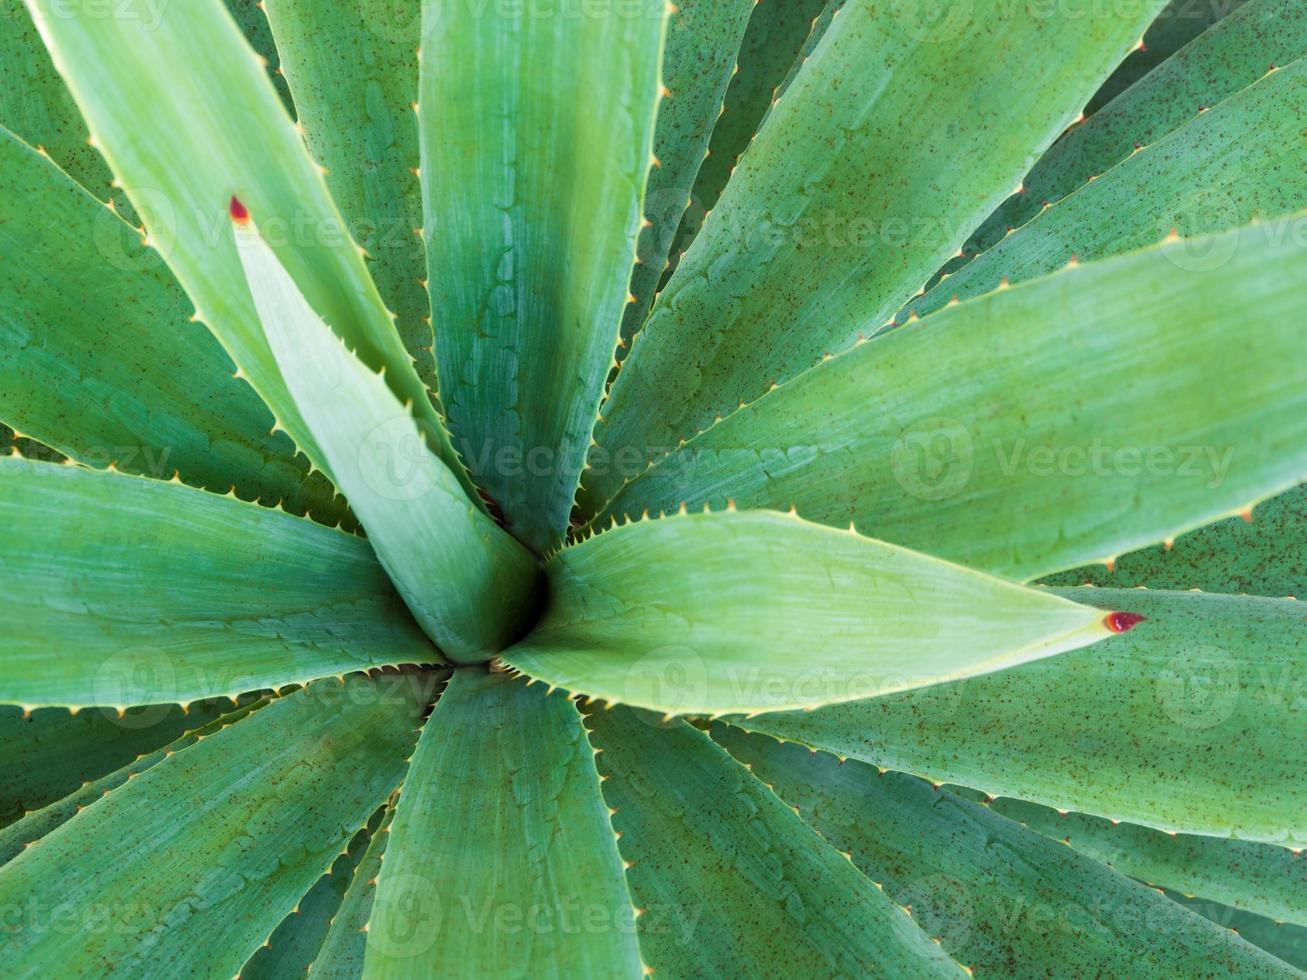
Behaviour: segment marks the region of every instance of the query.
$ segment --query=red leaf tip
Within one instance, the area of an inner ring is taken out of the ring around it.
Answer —
[[[1104,623],[1111,632],[1118,634],[1125,633],[1131,630],[1140,623],[1145,621],[1146,617],[1139,614],[1127,612],[1114,612],[1105,617]]]
[[[243,224],[249,221],[249,213],[247,209],[236,196],[232,195],[230,202],[230,215],[233,221]]]

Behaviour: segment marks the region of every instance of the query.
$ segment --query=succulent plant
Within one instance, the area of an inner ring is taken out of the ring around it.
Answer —
[[[1304,583],[1307,458],[1307,8],[1298,0],[678,0],[0,0],[0,414],[15,445],[0,473],[0,960],[8,976],[375,977],[1295,976],[1307,959],[1307,613],[1291,595]]]

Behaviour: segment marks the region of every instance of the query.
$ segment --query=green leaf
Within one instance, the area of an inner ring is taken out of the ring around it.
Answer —
[[[115,194],[111,185],[113,177],[106,163],[89,143],[87,129],[67,88],[57,72],[24,5],[23,0],[0,0],[0,77],[5,81],[0,87],[0,124],[34,147],[38,147],[72,178],[99,200],[122,199],[121,193]]]
[[[1136,40],[1163,0],[1129,0],[1089,19],[1061,7],[1034,18],[1021,4],[983,11],[970,0],[909,0],[888,6],[868,0],[849,0],[837,15],[758,135],[699,235],[663,292],[613,384],[589,459],[582,508],[588,518],[631,472],[622,457],[650,460],[761,394],[883,325],[1005,197],[1076,114],[1095,86]]]
[[[955,958],[982,976],[1050,977],[1063,975],[1072,962],[1079,976],[1154,978],[1213,976],[1295,976],[1292,972],[1227,931],[1185,911],[1154,891],[976,804],[910,776],[820,754],[717,724],[711,735],[801,815],[806,822],[881,887],[892,900],[911,909],[914,920]]]
[[[612,809],[632,896],[641,911],[638,921],[642,958],[655,975],[756,977],[811,976],[906,977],[963,976],[962,971],[850,863],[806,826],[799,817],[704,734],[677,720],[661,726],[652,716],[619,706],[611,711],[588,710],[585,719],[604,780],[603,793]]]
[[[85,784],[173,741],[184,731],[201,726],[231,706],[230,701],[197,703],[184,710],[175,704],[138,707],[120,714],[117,709],[90,709],[73,713],[58,707],[27,712],[15,707],[0,707],[0,826],[11,825],[27,812],[46,808],[82,788]],[[0,852],[0,864],[7,858]]]
[[[1051,577],[1046,584],[1062,586],[1093,585],[1122,588],[1139,586],[1179,591],[1196,589],[1207,592],[1272,596],[1307,596],[1307,565],[1301,558],[1307,551],[1307,485],[1302,485],[1259,506],[1245,516],[1231,518],[1161,545],[1124,555],[1111,566],[1091,566]]]
[[[473,473],[502,509],[508,529],[542,555],[559,544],[566,532],[579,475],[618,339],[642,216],[643,187],[650,166],[666,8],[665,0],[593,5],[585,15],[541,16],[530,7],[510,4],[476,8],[424,0],[419,125],[429,286],[440,325],[436,346],[444,399],[452,432]]]
[[[145,221],[151,244],[161,253],[196,306],[198,318],[207,324],[283,427],[311,459],[321,459],[268,350],[227,226],[226,212],[233,194],[260,220],[276,252],[314,308],[375,371],[384,367],[391,390],[402,400],[411,400],[438,440],[442,457],[462,473],[435,411],[371,279],[363,257],[328,192],[321,173],[276,94],[265,69],[220,0],[196,0],[158,5],[150,18],[103,16],[101,0],[27,0],[43,37],[89,125],[93,137]]]
[[[1166,890],[1168,898],[1234,932],[1247,941],[1263,949],[1301,971],[1307,971],[1307,927],[1275,922],[1266,918],[1225,906],[1205,898],[1188,897]]]
[[[427,723],[398,804],[368,932],[366,977],[641,977],[641,964],[635,936],[635,917],[591,752],[575,703],[499,675],[464,669],[455,673]]]
[[[995,290],[1005,280],[1015,284],[1054,272],[1073,260],[1094,261],[1153,244],[1171,231],[1188,238],[1239,228],[1255,218],[1280,218],[1307,207],[1307,173],[1299,165],[1301,129],[1293,111],[1307,98],[1307,60],[1300,60],[1287,67],[1267,72],[1262,79],[1132,155],[1045,211],[931,290],[908,308],[924,317],[957,298],[963,300]],[[1202,240],[1174,253],[1180,269],[1200,273],[1221,271],[1230,254]],[[1306,15],[1299,30],[1299,45],[1307,43]]]
[[[642,327],[667,266],[673,239],[692,200],[691,193],[699,170],[705,159],[715,124],[724,111],[723,100],[752,10],[758,9],[754,0],[681,0],[669,21],[662,69],[667,92],[659,108],[653,150],[657,163],[649,173],[643,206],[646,223],[637,243],[637,263],[631,278],[630,292],[636,301],[627,305],[622,323],[623,346]]]
[[[242,263],[270,345],[287,387],[335,479],[368,533],[370,544],[420,625],[448,656],[458,661],[486,660],[521,635],[538,604],[538,569],[534,557],[473,504],[464,493],[455,474],[431,450],[430,432],[411,413],[411,404],[401,405],[381,378],[352,355],[311,308],[256,227],[247,219],[233,224]]]
[[[439,656],[407,615],[365,540],[290,515],[186,487],[117,474],[11,458],[0,462],[0,523],[8,529],[0,543],[0,586],[7,600],[0,608],[0,703],[125,706],[226,696],[374,666],[433,662]]]
[[[355,0],[325,4],[311,0],[263,0],[282,60],[282,69],[293,93],[305,139],[314,158],[327,168],[326,183],[356,239],[368,254],[370,272],[385,303],[396,315],[395,324],[426,385],[434,391],[436,384],[430,299],[423,286],[427,268],[421,239],[422,213],[417,125],[412,106],[417,101],[420,4],[417,0]]]
[[[997,670],[1093,644],[1112,634],[1103,613],[852,533],[814,525],[784,514],[723,512],[625,524],[563,551],[547,567],[551,600],[539,625],[501,659],[531,677],[593,697],[678,714],[749,712],[817,706],[920,687]]]
[[[1079,589],[1057,593],[1110,608],[1122,602],[1150,619],[1115,643],[925,692],[828,707],[814,712],[767,715],[735,722],[740,726],[937,781],[973,786],[992,796],[1009,796],[1170,831],[1301,847],[1307,840],[1307,745],[1301,737],[1302,696],[1295,686],[1305,667],[1301,639],[1307,620],[1303,604],[1290,600],[1180,593]]]
[[[52,760],[47,755],[38,760],[27,760],[30,772],[49,763],[62,764],[59,774],[65,778],[57,798],[38,809],[33,810],[0,831],[0,866],[6,863],[100,798],[171,755],[264,707],[270,701],[249,696],[239,708],[229,701],[202,702],[189,706],[184,715],[178,706],[154,706],[129,709],[121,715],[104,709],[102,717],[123,728],[137,731],[136,743],[106,736],[101,730],[108,725],[98,722],[92,729],[100,737],[93,741],[81,739],[63,744],[66,751],[82,750],[90,761],[82,763],[84,772],[99,774],[112,762],[103,758],[105,747],[113,745],[113,760],[128,759],[120,768],[70,786],[65,780],[72,767],[63,759]],[[133,758],[130,753],[122,754],[120,743],[134,744],[143,751]],[[93,709],[70,716],[74,718],[94,717],[102,712]],[[34,719],[63,709],[48,709],[31,713]]]
[[[1214,107],[1263,77],[1271,65],[1287,65],[1307,54],[1307,12],[1297,0],[1252,0],[1163,62],[1125,92],[1053,145],[1023,181],[1023,192],[1008,199],[963,247],[970,256],[993,247],[1009,232],[1036,217],[1046,204],[1058,202],[1133,154],[1135,148],[1152,144],[1193,120],[1200,108]],[[1169,43],[1157,44],[1156,35],[1163,32],[1187,35],[1195,27],[1206,26],[1211,16],[1229,10],[1230,4],[1193,4],[1191,0],[1174,0],[1145,37],[1147,50],[1134,52],[1121,69],[1169,50]],[[1120,208],[1111,215],[1118,220],[1128,216]],[[1241,188],[1240,193],[1262,193],[1261,189]],[[1208,183],[1205,171],[1201,186]]]
[[[1237,11],[1248,0],[1222,0],[1218,2],[1195,2],[1191,0],[1170,0],[1143,36],[1140,47],[1130,53],[1098,91],[1085,110],[1087,114],[1096,114],[1189,44],[1202,37],[1224,18]]]
[[[780,86],[811,36],[814,22],[828,5],[828,0],[789,0],[780,3],[765,0],[754,5],[739,51],[736,70],[726,91],[723,112],[712,132],[707,157],[703,162],[693,188],[693,200],[702,213],[712,210],[744,152],[753,140]],[[683,238],[681,249],[688,245],[688,238]]]
[[[809,519],[839,527],[854,521],[887,540],[1000,575],[1029,580],[1146,546],[1244,510],[1250,503],[1283,491],[1307,477],[1307,349],[1301,328],[1307,297],[1297,285],[1307,270],[1307,247],[1284,225],[1257,225],[1219,238],[1168,245],[1082,267],[942,311],[920,328],[898,331],[859,346],[769,393],[670,455],[618,494],[609,512],[629,515],[733,500],[743,508],[795,506]],[[1221,268],[1201,273],[1187,266],[1190,245],[1228,256]]]
[[[380,825],[373,835],[335,915],[321,949],[308,971],[308,980],[357,980],[363,975],[368,927],[383,857],[388,843],[390,827],[395,813],[392,803],[387,806]]]
[[[346,513],[343,503],[325,477],[307,474],[308,466],[285,435],[270,433],[274,419],[253,391],[234,379],[231,360],[204,327],[187,322],[191,305],[156,256],[141,244],[138,232],[7,130],[0,132],[0,273],[0,368],[6,380],[0,392],[0,417],[63,454],[91,466],[116,468],[165,480],[177,473],[187,482],[224,493],[233,486],[242,498],[258,498],[334,524]]]
[[[371,840],[371,827],[380,821],[383,811],[378,811],[364,828],[355,834],[343,853],[338,856],[328,872],[319,879],[271,935],[265,945],[260,947],[240,971],[241,980],[287,980],[304,977],[313,962],[320,957],[325,939],[330,932],[332,919],[336,915],[353,880],[358,865],[365,855]]]
[[[23,912],[6,918],[5,967],[19,975],[49,974],[139,977],[148,974],[232,976],[333,861],[351,837],[400,782],[431,687],[421,674],[322,681],[280,700],[144,772],[82,812],[0,870],[0,905]]]
[[[1275,919],[1307,926],[1307,862],[1291,851],[1277,846],[1183,834],[1171,835],[1160,831],[1080,813],[1063,813],[1022,800],[998,799],[989,803],[991,809],[1042,834],[1065,842],[1073,849],[1130,877],[1190,894],[1194,894]]]
[[[269,17],[265,11],[266,0],[223,0],[250,45],[265,62],[265,66],[276,90],[291,117],[296,116],[296,107],[280,64],[280,55],[269,24]]]

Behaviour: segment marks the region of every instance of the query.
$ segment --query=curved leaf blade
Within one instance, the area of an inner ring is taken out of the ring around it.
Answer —
[[[95,141],[145,222],[149,237],[195,305],[199,319],[209,327],[297,445],[314,461],[322,459],[282,380],[264,338],[227,227],[227,204],[233,193],[263,219],[265,231],[276,231],[275,251],[315,308],[374,371],[385,367],[390,388],[400,400],[410,399],[439,442],[439,452],[474,495],[368,271],[364,260],[311,157],[273,87],[261,57],[254,53],[221,0],[196,0],[159,6],[153,18],[104,16],[96,0],[26,0],[40,32],[85,117]]]
[[[43,444],[90,466],[106,466],[166,480],[176,473],[188,483],[223,492],[233,487],[245,499],[256,498],[333,523],[345,516],[343,503],[325,477],[311,474],[286,434],[272,434],[273,417],[251,389],[234,379],[231,360],[204,327],[188,322],[191,305],[153,253],[139,243],[139,233],[14,135],[0,127],[0,256],[0,367],[6,379],[0,391],[0,416]]]
[[[611,388],[595,438],[581,504],[589,518],[630,473],[619,456],[653,460],[714,421],[882,326],[1003,199],[1078,112],[1093,88],[1138,37],[1163,0],[1131,0],[1088,19],[1056,6],[1035,17],[1019,4],[983,10],[969,0],[924,0],[890,5],[854,0],[844,5],[752,144],[698,237],[667,285]]]
[[[784,514],[724,512],[626,524],[563,551],[548,566],[551,600],[541,621],[525,639],[502,655],[503,661],[530,676],[593,697],[667,712],[697,714],[806,708],[904,690],[1001,669],[1095,643],[1112,634],[1103,613],[873,540],[811,524]]]
[[[0,66],[5,82],[0,89],[0,124],[34,147],[38,147],[57,165],[98,200],[107,201],[112,196],[121,201],[122,195],[111,188],[113,176],[105,162],[87,140],[88,132],[69,91],[56,70],[24,5],[23,0],[0,0],[0,21],[6,26],[0,33]]]
[[[501,4],[479,9],[427,0],[423,5],[419,130],[429,288],[439,322],[437,354],[451,430],[474,474],[502,509],[508,529],[538,553],[551,551],[564,537],[586,449],[614,355],[634,261],[657,108],[664,25],[670,4],[654,0],[541,16],[528,7]]]
[[[1283,218],[1307,207],[1307,180],[1302,165],[1302,125],[1294,110],[1307,98],[1307,58],[1266,72],[1260,80],[1148,146],[1144,146],[1100,176],[1041,213],[966,266],[958,270],[909,307],[919,316],[927,316],[956,299],[964,300],[993,291],[1004,281],[1019,283],[1052,273],[1073,260],[1096,261],[1150,245],[1172,231],[1186,238],[1228,231],[1256,219]],[[1176,251],[1178,269],[1201,273],[1221,270],[1229,258],[1227,250],[1204,249],[1198,241],[1185,252]],[[1307,16],[1299,28],[1300,44],[1307,46]]]
[[[354,837],[325,874],[309,890],[240,971],[241,980],[287,980],[305,976],[313,963],[322,956],[324,943],[332,928],[332,920],[338,913],[360,863],[364,859],[371,841],[371,827],[380,820],[383,811],[379,811]]]
[[[1132,878],[1192,895],[1196,895],[1276,920],[1307,926],[1307,862],[1284,847],[1185,834],[1173,834],[1081,813],[1062,813],[1023,800],[999,799],[989,802],[990,809],[1035,831],[1068,844],[1071,848]]]
[[[1044,584],[1069,587],[1087,584],[1111,588],[1143,587],[1164,590],[1262,595],[1270,597],[1307,596],[1307,564],[1300,559],[1307,551],[1307,485],[1301,485],[1239,516],[1211,525],[1158,546],[1124,555],[1111,566],[1097,565],[1049,577]]]
[[[1024,179],[1021,193],[1008,199],[963,247],[968,256],[990,249],[1012,230],[1034,219],[1045,206],[1061,200],[1132,155],[1136,147],[1150,145],[1192,121],[1200,109],[1215,106],[1261,79],[1272,65],[1287,65],[1307,54],[1307,12],[1294,0],[1251,0],[1206,30],[1053,145]],[[1189,0],[1174,0],[1144,38],[1148,48],[1129,58],[1153,57],[1167,48],[1156,44],[1149,36],[1160,29],[1182,33],[1229,5],[1192,5]]]
[[[739,51],[737,69],[726,92],[722,115],[712,131],[708,154],[695,181],[692,197],[703,212],[712,210],[746,149],[753,140],[780,87],[811,37],[814,22],[828,5],[829,0],[790,0],[786,2],[762,2],[754,4]]]
[[[1167,897],[1193,912],[1237,933],[1240,937],[1272,954],[1300,971],[1307,971],[1307,928],[1275,921],[1217,903],[1205,898],[1190,897],[1164,890]]]
[[[321,949],[307,971],[310,980],[359,980],[363,975],[368,926],[373,907],[377,883],[395,812],[392,801],[386,808],[379,827],[372,837],[329,928]]]
[[[1286,226],[1267,223],[1211,239],[1173,244],[1084,266],[942,311],[920,328],[894,332],[839,355],[724,420],[628,485],[609,510],[627,515],[735,501],[742,508],[796,508],[805,517],[828,525],[873,527],[878,537],[999,575],[1028,580],[1127,552],[1243,511],[1251,504],[1294,486],[1307,476],[1307,340],[1299,327],[1307,302],[1297,283],[1307,270],[1307,249]],[[1185,266],[1190,246],[1229,256],[1219,270],[1200,272]],[[922,386],[921,378],[949,378],[952,382]]]
[[[0,610],[0,702],[67,706],[155,704],[238,694],[376,666],[433,662],[438,654],[408,616],[365,540],[283,513],[178,485],[76,467],[10,458],[0,461],[0,519],[8,530],[0,541],[0,585],[7,598]]]
[[[58,971],[127,977],[161,971],[232,976],[336,857],[354,833],[401,780],[430,687],[416,674],[391,687],[368,677],[323,681],[287,696],[130,780],[0,869],[0,899],[8,908],[59,910],[75,927],[54,929],[34,911],[6,934],[6,964],[18,973]]]
[[[651,716],[620,706],[610,711],[587,710],[585,720],[604,780],[603,792],[611,807],[633,899],[643,912],[638,919],[643,960],[655,973],[676,976],[763,976],[962,977],[964,972],[919,930],[912,920],[763,785],[704,734],[678,720],[660,726]]]
[[[417,121],[412,108],[418,97],[418,48],[420,41],[420,4],[380,0],[355,0],[325,4],[311,0],[263,0],[267,14],[310,153],[327,169],[326,183],[357,241],[367,251],[369,270],[422,379],[434,393],[436,384],[430,300],[422,282],[427,275],[421,234],[422,216]]]
[[[43,809],[79,791],[83,786],[173,741],[187,729],[197,728],[231,707],[230,702],[201,702],[183,709],[176,705],[139,706],[121,714],[117,709],[91,709],[74,713],[58,707],[27,712],[15,707],[0,708],[0,828],[0,838],[26,814]],[[0,845],[0,864],[8,859]]]
[[[185,713],[183,727],[165,715],[163,731],[150,733],[152,737],[139,743],[143,752],[116,769],[84,781],[76,787],[68,787],[56,799],[39,809],[33,810],[0,831],[0,865],[5,864],[102,797],[171,755],[245,717],[270,703],[267,697],[259,699],[251,698],[243,705],[234,707],[231,702],[218,701],[190,706]],[[164,706],[136,708],[119,716],[105,712],[103,717],[112,718],[120,725],[150,727]],[[76,748],[90,751],[93,760],[97,749],[102,752],[108,739],[102,737],[90,746],[79,744]],[[177,707],[167,706],[169,715],[183,713]],[[180,730],[180,735],[161,744],[159,735],[166,739]],[[219,714],[218,707],[225,703],[229,710]],[[95,770],[103,773],[104,762],[100,761]],[[75,718],[85,714],[94,718],[95,712],[80,712]],[[46,712],[33,712],[34,718]]]
[[[1301,702],[1292,685],[1302,672],[1307,611],[1296,601],[1200,594],[1082,589],[1058,593],[1107,607],[1124,601],[1150,619],[1116,643],[922,693],[833,706],[809,713],[764,715],[731,723],[935,781],[973,786],[992,796],[1009,796],[1170,831],[1301,847],[1307,842],[1307,749],[1301,736]]]
[[[914,920],[955,958],[983,976],[1058,976],[1072,963],[1083,976],[1154,978],[1213,975],[1291,977],[1297,974],[1229,932],[1180,908],[1160,894],[982,807],[916,778],[819,753],[715,723],[711,735],[801,815],[806,822],[881,887],[892,900],[911,908]]]
[[[270,346],[289,391],[333,475],[367,532],[370,544],[418,622],[446,654],[457,661],[482,661],[517,639],[538,603],[535,557],[468,500],[454,473],[432,451],[434,442],[406,405],[400,405],[384,381],[350,353],[310,306],[248,216],[233,223],[239,254]]]
[[[1202,37],[1224,18],[1237,11],[1248,0],[1226,0],[1222,2],[1196,3],[1191,0],[1170,0],[1144,34],[1139,47],[1122,62],[1086,106],[1086,114],[1095,115],[1150,74],[1154,69],[1190,43]]]
[[[663,69],[665,90],[654,135],[653,152],[657,163],[649,173],[643,205],[645,224],[638,239],[636,264],[629,285],[634,302],[628,303],[622,321],[620,358],[630,338],[642,327],[653,303],[655,293],[668,267],[670,251],[684,215],[692,205],[692,191],[716,123],[725,110],[723,100],[751,13],[760,6],[753,0],[682,0],[668,19]]]
[[[589,745],[575,703],[499,675],[464,669],[455,673],[425,727],[397,808],[369,927],[365,977],[641,977],[641,964],[635,936],[635,918]]]

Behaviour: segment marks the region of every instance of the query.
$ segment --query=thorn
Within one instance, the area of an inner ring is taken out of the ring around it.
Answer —
[[[1104,624],[1112,633],[1121,634],[1128,632],[1140,623],[1145,621],[1146,617],[1139,614],[1124,612],[1114,612],[1105,617]]]
[[[230,200],[229,208],[231,219],[238,224],[247,224],[250,218],[248,210],[234,194]]]

